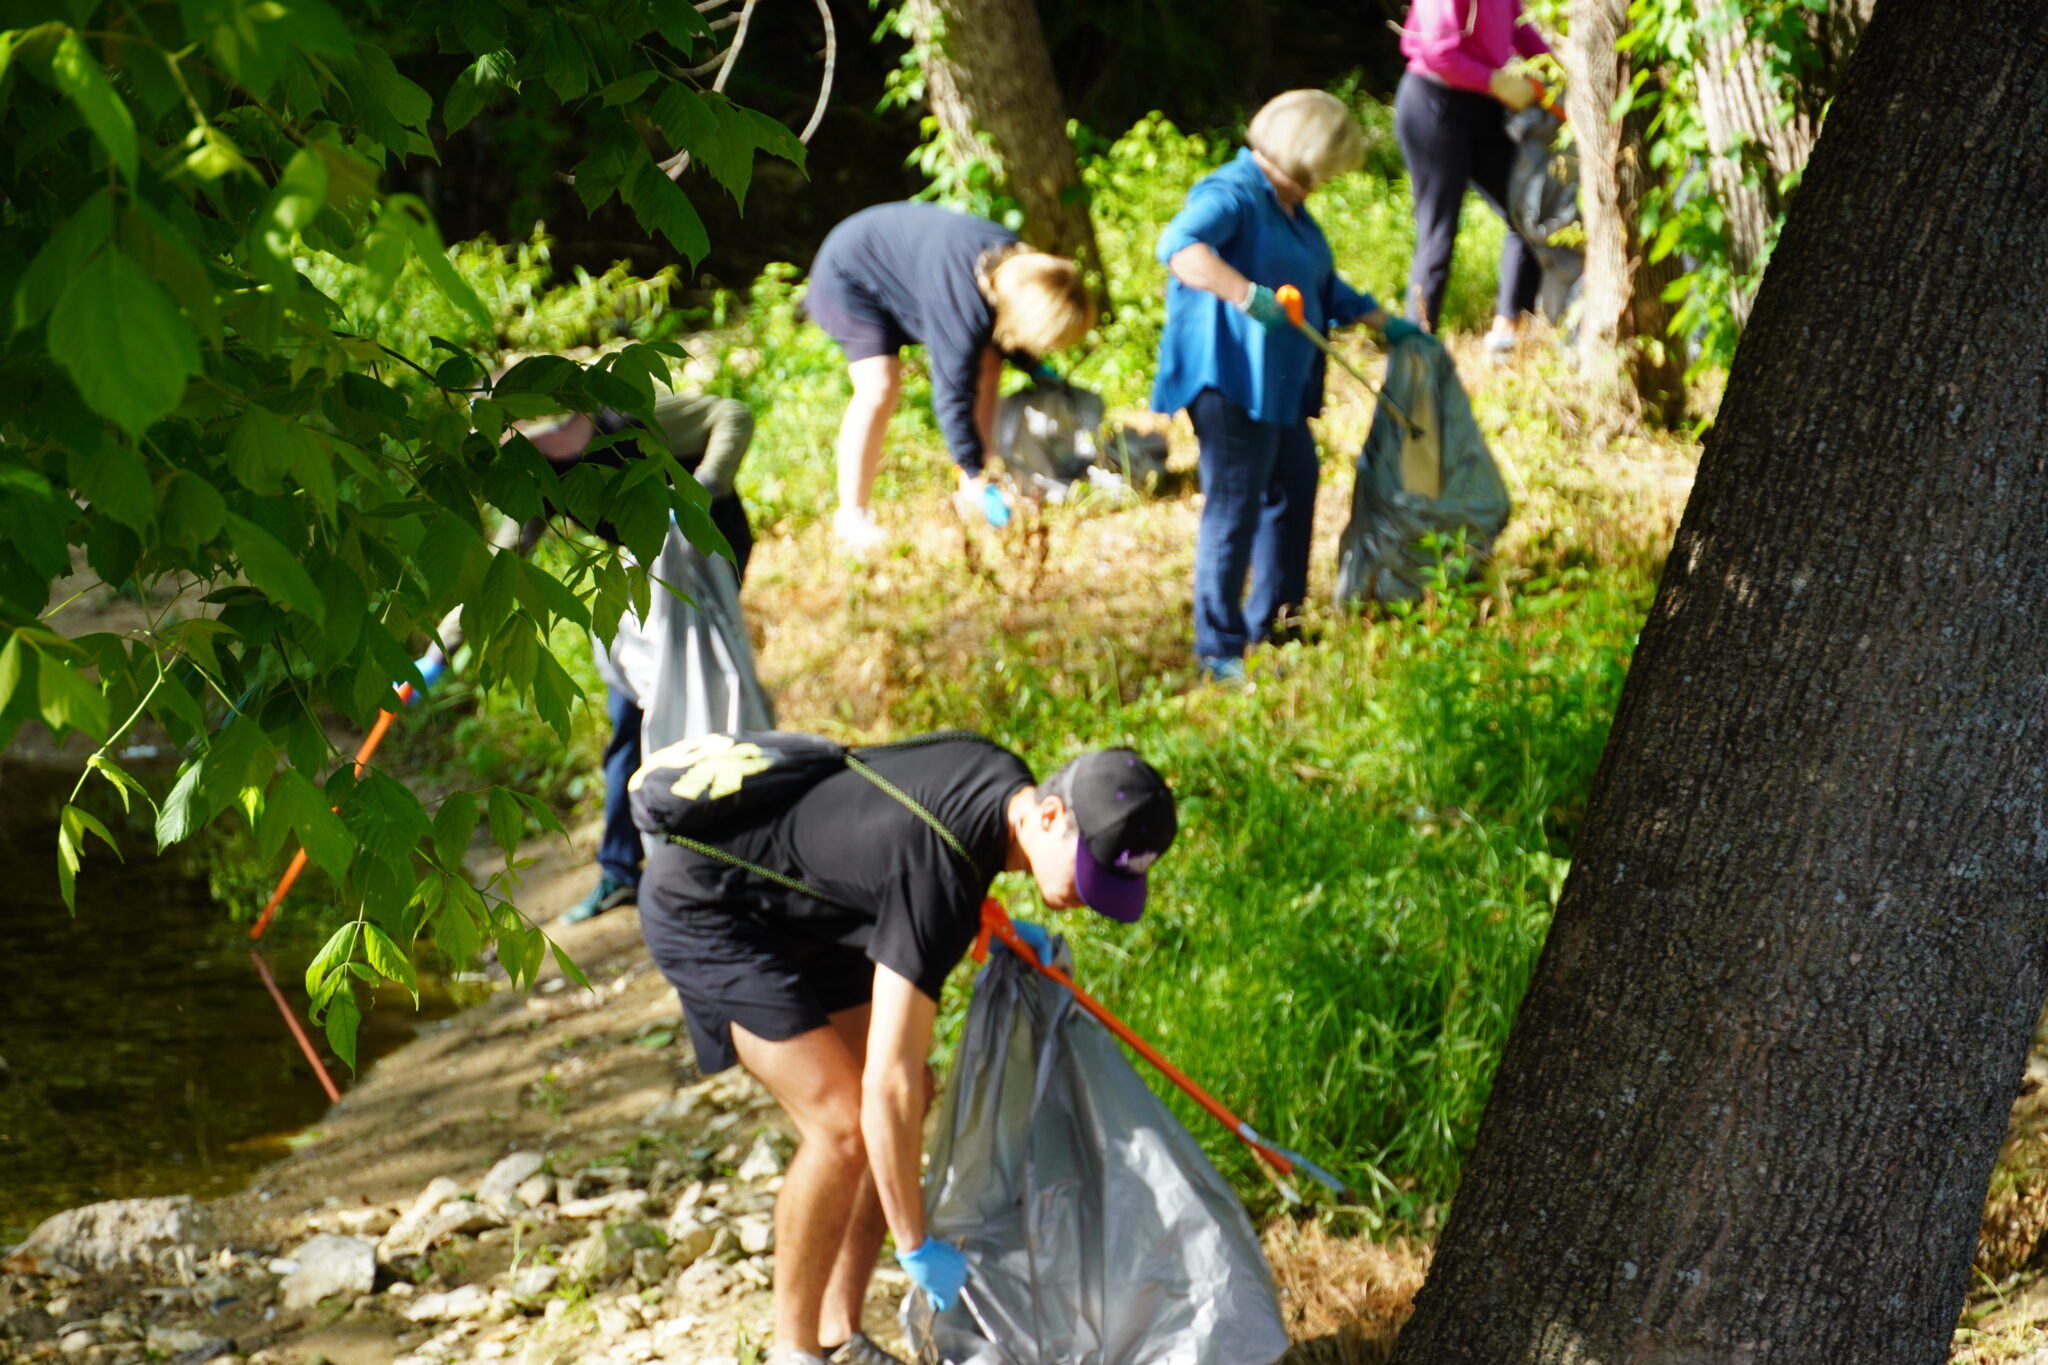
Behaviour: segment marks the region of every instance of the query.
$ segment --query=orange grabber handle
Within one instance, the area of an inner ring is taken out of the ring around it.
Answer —
[[[1276,299],[1285,311],[1291,323],[1298,328],[1306,329],[1303,297],[1297,287],[1290,284],[1283,284],[1275,292]]]
[[[1186,1093],[1192,1099],[1284,1175],[1294,1175],[1295,1166],[1288,1156],[1265,1141],[1245,1122],[1209,1094],[1074,982],[1064,969],[1039,961],[1033,949],[1017,932],[1000,904],[991,898],[983,902],[981,930],[972,953],[976,962],[986,962],[990,938],[994,938],[1041,974],[1069,990],[1079,1005]]]
[[[309,858],[302,846],[294,856],[248,935],[253,942],[262,938],[283,900],[306,865]],[[354,761],[354,774],[359,778],[396,717],[392,710],[380,710],[378,717],[356,754]],[[409,703],[415,692],[410,682],[399,684],[396,690],[400,704]]]

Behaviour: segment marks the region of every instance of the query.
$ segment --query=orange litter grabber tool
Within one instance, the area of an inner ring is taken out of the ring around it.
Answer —
[[[1125,1044],[1151,1064],[1283,1176],[1293,1176],[1297,1169],[1321,1183],[1342,1200],[1352,1193],[1341,1180],[1297,1152],[1269,1141],[1209,1094],[1074,982],[1064,969],[1039,960],[1035,951],[1017,932],[1002,907],[991,898],[982,906],[982,928],[972,953],[977,962],[987,961],[989,940],[997,940],[1035,970],[1065,988],[1079,1005]],[[1275,1182],[1285,1199],[1297,1205],[1303,1201],[1285,1178]]]
[[[1343,369],[1398,417],[1412,435],[1421,436],[1422,429],[1401,406],[1388,397],[1381,387],[1373,383],[1331,347],[1326,338],[1305,320],[1303,298],[1298,288],[1289,284],[1280,286],[1275,292],[1275,297],[1285,311],[1291,323],[1317,347],[1324,355]]]

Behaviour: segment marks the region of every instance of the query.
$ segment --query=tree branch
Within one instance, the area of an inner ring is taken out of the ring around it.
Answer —
[[[824,64],[819,94],[809,119],[799,135],[799,141],[807,144],[821,122],[834,81],[836,62],[836,31],[828,0],[814,0],[824,28],[825,42],[823,57]]]

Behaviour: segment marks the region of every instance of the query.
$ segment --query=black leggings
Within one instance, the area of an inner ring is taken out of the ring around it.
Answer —
[[[1451,88],[1412,73],[1402,75],[1395,103],[1395,132],[1407,165],[1413,197],[1417,234],[1406,303],[1406,316],[1435,330],[1440,320],[1463,198],[1469,184],[1504,222],[1509,173],[1516,147],[1505,131],[1505,107],[1488,95]],[[1509,225],[1502,254],[1495,314],[1512,319],[1533,308],[1541,281],[1541,268],[1533,253]]]

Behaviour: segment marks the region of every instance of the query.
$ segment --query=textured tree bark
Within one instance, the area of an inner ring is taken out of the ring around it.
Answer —
[[[1617,123],[1608,114],[1631,77],[1628,58],[1615,45],[1628,28],[1627,0],[1571,0],[1568,34],[1559,55],[1567,73],[1566,110],[1578,144],[1582,218],[1587,240],[1578,347],[1581,368],[1625,399],[1631,398],[1649,420],[1675,425],[1684,410],[1684,356],[1667,334],[1673,310],[1662,293],[1680,271],[1676,258],[1649,263],[1639,224],[1641,204],[1651,173],[1643,155],[1646,112],[1633,111]]]
[[[966,157],[975,154],[979,134],[985,132],[1000,162],[1003,181],[1024,212],[1023,237],[1042,249],[1073,257],[1089,270],[1100,272],[1099,256],[1060,97],[1037,11],[1031,0],[908,0],[908,10],[920,42],[928,49],[925,71],[927,98],[934,115]]]
[[[2039,320],[2048,129],[2048,8],[2037,0],[1964,0],[1938,7],[1888,3],[1875,13],[1790,213],[1628,680],[1555,922],[1511,1038],[1435,1263],[1394,1359],[1412,1363],[1929,1365],[1946,1359],[1992,1165],[2048,980],[2048,639],[2033,615],[2048,595],[2048,333]]]
[[[1818,134],[1818,118],[1795,101],[1789,120],[1777,117],[1783,98],[1766,72],[1763,46],[1738,27],[1707,41],[1696,72],[1700,106],[1710,150],[1709,178],[1716,198],[1728,215],[1733,261],[1746,273],[1762,255],[1785,200],[1778,187],[1786,177],[1802,171]],[[1745,321],[1753,294],[1734,300]]]

